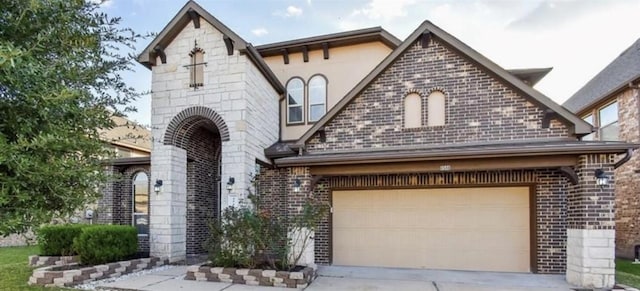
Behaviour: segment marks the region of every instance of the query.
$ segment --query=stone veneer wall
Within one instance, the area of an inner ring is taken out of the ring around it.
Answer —
[[[639,174],[634,171],[640,170],[640,156],[637,151],[630,160],[622,166],[615,170],[616,208],[615,216],[616,224],[616,256],[628,258],[634,258],[634,245],[640,245],[640,195]],[[616,96],[618,103],[619,138],[623,141],[635,143],[640,143],[640,104],[638,104],[640,97],[640,90],[636,89],[628,89]]]
[[[306,144],[309,152],[416,145],[446,145],[473,142],[492,142],[501,140],[553,138],[569,138],[567,127],[554,119],[546,130],[542,126],[544,111],[453,50],[442,44],[435,37],[430,40],[428,48],[424,49],[419,42],[413,45],[357,97],[340,112],[332,121],[325,125],[326,142],[321,142],[317,134]],[[432,90],[439,90],[446,94],[446,126],[426,126],[428,107],[427,97]],[[423,127],[407,129],[403,128],[404,116],[403,100],[406,95],[414,92],[422,96],[422,113]]]
[[[166,63],[158,62],[152,69],[152,132],[154,140],[152,156],[152,180],[161,179],[165,182],[163,193],[152,199],[152,240],[157,247],[152,247],[152,254],[160,256],[170,256],[172,260],[180,260],[186,251],[186,220],[184,216],[187,211],[186,198],[182,196],[187,192],[186,174],[187,169],[185,152],[175,146],[163,143],[165,135],[172,120],[183,112],[188,112],[195,107],[207,108],[213,111],[219,120],[228,129],[222,142],[221,159],[222,166],[221,181],[225,182],[231,177],[236,178],[232,191],[222,191],[220,207],[223,209],[229,205],[229,195],[245,196],[247,188],[251,187],[250,175],[255,173],[256,160],[266,161],[263,150],[278,140],[278,101],[280,97],[245,54],[236,50],[229,56],[223,40],[223,34],[201,17],[200,26],[197,30],[190,21],[165,49]],[[190,78],[188,69],[182,67],[190,62],[189,53],[194,47],[194,40],[204,52],[204,75],[203,86],[195,90],[189,86]]]
[[[615,224],[614,215],[615,193],[615,183],[612,175],[614,171],[613,164],[616,160],[616,154],[591,154],[579,156],[576,172],[578,176],[578,184],[571,187],[568,196],[567,220],[568,224],[567,235],[567,267],[566,278],[569,283],[582,287],[595,288],[612,288],[615,282]],[[596,169],[603,169],[610,179],[609,184],[603,187],[596,186],[594,173]]]
[[[312,194],[315,198],[330,205],[332,188],[353,189],[372,187],[379,188],[434,186],[467,185],[520,185],[527,184],[536,185],[536,209],[537,273],[562,274],[566,269],[566,259],[567,195],[569,182],[561,173],[554,169],[541,169],[539,170],[524,170],[481,172],[438,173],[373,175],[353,176],[335,176],[322,178],[314,188]],[[271,201],[264,204],[266,209],[276,209],[277,213],[283,213],[290,216],[307,197],[311,180],[311,176],[308,168],[298,167],[282,169],[262,169],[261,186],[268,189],[271,185],[286,183],[284,187],[272,192],[261,192],[264,201]],[[315,244],[315,263],[324,264],[331,264],[331,214],[320,223],[314,236]],[[296,176],[302,180],[302,189],[298,192],[293,192],[291,186]],[[282,205],[288,205],[287,210],[283,209]]]

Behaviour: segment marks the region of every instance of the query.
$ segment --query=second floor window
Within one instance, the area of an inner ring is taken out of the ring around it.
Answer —
[[[327,83],[325,78],[319,75],[315,75],[309,80],[308,87],[309,110],[308,117],[308,121],[313,122],[318,121],[324,114],[326,110],[327,87],[326,85]]]
[[[286,88],[287,93],[287,123],[300,123],[304,122],[304,82],[299,78],[294,78],[289,81]]]
[[[618,105],[616,101],[602,108],[598,111],[599,123],[599,139],[604,141],[607,140],[619,140],[618,135],[619,130],[618,125]]]

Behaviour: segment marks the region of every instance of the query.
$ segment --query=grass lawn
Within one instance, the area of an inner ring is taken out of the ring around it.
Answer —
[[[65,290],[69,290],[71,289],[59,288],[49,288],[30,286],[27,283],[32,272],[32,268],[28,266],[28,256],[33,255],[38,253],[38,246],[29,246],[27,247],[4,247],[0,248],[0,290],[4,291],[7,290],[24,290],[28,291],[41,290],[52,291]]]
[[[638,288],[640,288],[640,264],[632,264],[632,260],[620,259],[616,259],[616,282],[622,284]]]

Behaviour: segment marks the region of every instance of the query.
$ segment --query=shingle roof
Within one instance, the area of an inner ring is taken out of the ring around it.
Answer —
[[[577,113],[598,102],[608,97],[622,86],[624,86],[636,79],[640,78],[640,38],[627,49],[623,52],[619,56],[565,102],[563,106],[573,112]]]

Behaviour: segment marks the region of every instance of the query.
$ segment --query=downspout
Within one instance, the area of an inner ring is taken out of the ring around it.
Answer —
[[[630,160],[633,154],[633,149],[627,149],[626,155],[624,157],[614,164],[614,169],[616,169],[621,166],[625,163]]]

